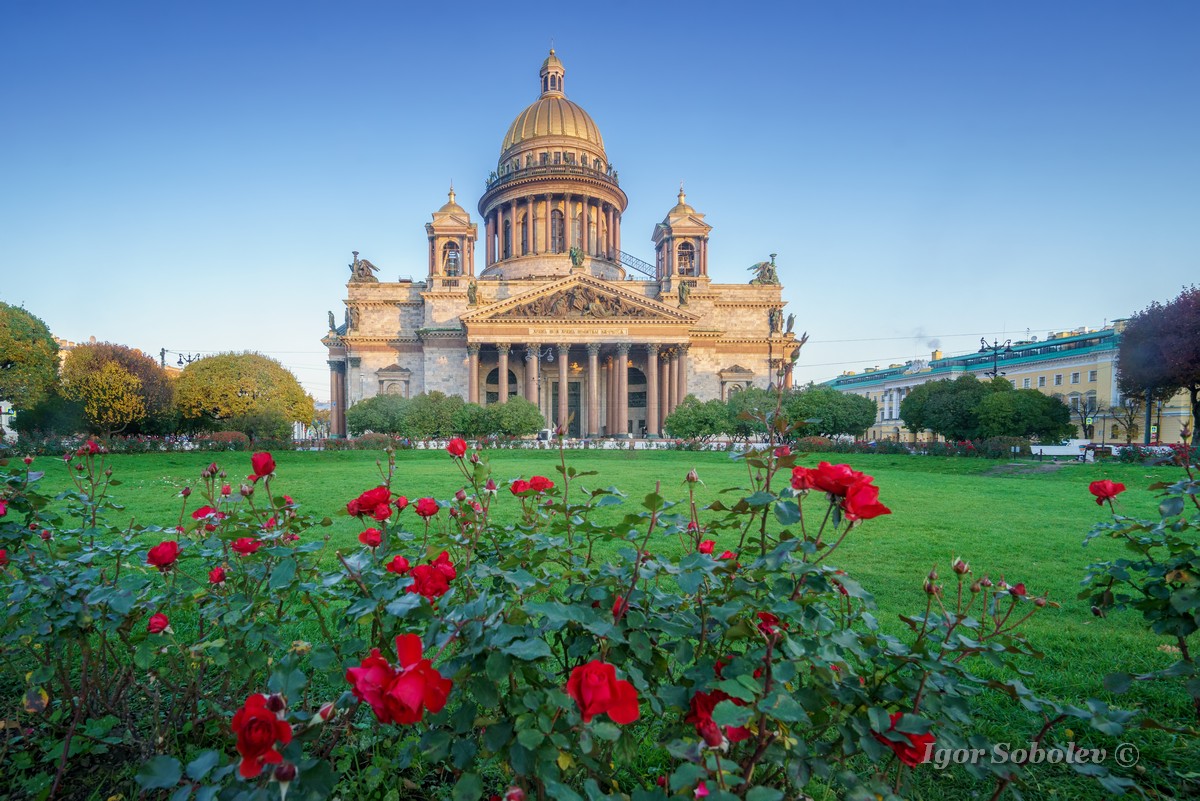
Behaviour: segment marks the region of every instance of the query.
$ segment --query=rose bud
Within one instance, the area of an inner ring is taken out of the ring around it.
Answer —
[[[456,501],[461,502],[465,501],[467,496],[464,490],[460,488],[456,493],[454,497]]]
[[[977,593],[981,591],[982,587],[981,582],[977,580],[970,585],[970,591],[973,593]]]
[[[252,485],[242,484],[239,489],[240,494],[244,497],[248,497],[253,494],[254,489]]]
[[[485,485],[485,491],[490,493],[495,494],[497,490],[497,486],[495,482],[492,478],[489,478]]]
[[[297,767],[292,763],[286,762],[277,766],[274,771],[274,780],[282,784],[287,784],[294,780],[297,774]]]
[[[267,699],[265,703],[266,708],[278,715],[286,709],[286,702],[283,696],[277,693],[272,693]]]
[[[231,494],[231,485],[225,484],[221,487],[220,494],[226,497]]]
[[[699,480],[697,472],[693,467],[687,474],[685,478],[687,483],[697,483]]]
[[[1091,608],[1091,613],[1095,616],[1101,618],[1105,618],[1105,613],[1099,606],[1093,605]]]
[[[936,594],[936,586],[933,581],[927,580],[923,585],[924,592],[927,594],[932,595]]]
[[[477,452],[473,452],[470,457],[471,464],[479,464],[481,460],[479,455]]]
[[[981,581],[982,586],[986,588],[992,588],[993,584],[989,577],[985,576]]]
[[[314,725],[323,723],[331,719],[336,713],[335,705],[331,702],[327,702],[320,707],[318,711],[314,716],[312,720]]]
[[[186,498],[191,495],[192,491],[190,487],[184,487],[181,491],[182,497]]]
[[[40,532],[40,536],[43,541],[48,541],[52,538],[51,531],[44,529]]]
[[[26,456],[23,460],[24,464],[27,466],[31,465],[33,461],[33,457]]]
[[[110,479],[113,474],[113,471],[111,467],[108,467],[104,472],[105,477]]]
[[[935,568],[930,571],[927,577],[930,582],[934,582],[938,580],[938,575]]]
[[[514,785],[509,787],[505,792],[504,801],[525,801],[526,797],[526,794],[524,790]]]
[[[657,786],[666,788],[668,781],[666,775],[659,775],[656,779]]]
[[[1044,597],[1038,597],[1033,599],[1034,605],[1040,608],[1047,606],[1047,599]]]
[[[952,570],[959,575],[964,575],[970,572],[969,564],[964,561],[960,558],[955,558],[952,563]]]

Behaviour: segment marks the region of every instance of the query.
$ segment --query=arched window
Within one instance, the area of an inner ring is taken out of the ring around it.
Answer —
[[[561,253],[565,251],[564,234],[564,218],[563,213],[559,210],[553,210],[551,213],[551,252],[556,253]]]
[[[522,215],[519,222],[520,242],[520,255],[526,255],[529,253],[529,244],[528,215]]]
[[[687,276],[695,275],[695,250],[693,245],[689,242],[683,242],[678,246],[677,253],[678,254],[677,267],[678,275]]]
[[[502,258],[507,259],[512,257],[512,226],[510,220],[505,220],[503,230],[502,254]]]
[[[442,266],[444,274],[448,276],[459,276],[461,273],[461,254],[457,242],[450,241],[445,244],[442,251]]]

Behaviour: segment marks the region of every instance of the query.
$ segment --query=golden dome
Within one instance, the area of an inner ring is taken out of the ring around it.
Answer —
[[[455,194],[452,184],[448,194],[448,202],[439,209],[439,213],[450,213],[459,212],[465,215],[467,212],[460,205],[456,203],[456,192]]]
[[[695,209],[686,203],[686,196],[683,189],[683,185],[681,183],[677,199],[677,205],[668,212],[668,217],[680,214],[695,214]]]
[[[563,89],[564,66],[552,49],[539,71],[542,91],[538,99],[519,114],[510,126],[504,138],[501,150],[503,156],[514,146],[535,138],[561,136],[579,139],[589,143],[603,151],[604,145],[599,129],[588,113],[579,106],[566,98]]]

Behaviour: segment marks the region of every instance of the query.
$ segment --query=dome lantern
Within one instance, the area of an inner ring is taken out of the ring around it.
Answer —
[[[541,92],[543,96],[553,93],[560,95],[565,95],[564,83],[565,69],[562,63],[556,55],[554,49],[551,49],[547,58],[542,64],[540,72],[541,84]]]

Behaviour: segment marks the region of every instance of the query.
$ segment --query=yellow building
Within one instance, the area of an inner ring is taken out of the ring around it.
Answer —
[[[775,260],[756,262],[750,282],[714,284],[708,267],[711,227],[679,188],[677,200],[647,238],[654,249],[653,261],[642,261],[623,250],[621,221],[628,202],[597,125],[583,108],[566,97],[563,61],[552,51],[539,68],[536,100],[517,115],[503,136],[498,162],[477,205],[483,229],[479,250],[483,268],[476,272],[478,226],[453,193],[425,226],[429,259],[424,281],[379,279],[379,268],[354,252],[341,325],[331,311],[325,338],[331,372],[332,431],[345,435],[345,411],[351,404],[384,392],[409,396],[438,390],[480,404],[503,403],[516,394],[538,405],[548,423],[562,425],[571,436],[658,436],[665,416],[690,393],[705,401],[747,386],[791,381],[791,356],[799,346],[786,319]]]
[[[1037,338],[1011,343],[982,342],[978,352],[947,357],[935,350],[928,359],[846,373],[824,384],[877,402],[877,419],[865,436],[875,440],[922,441],[933,438],[928,430],[915,434],[906,429],[900,415],[900,404],[912,388],[928,381],[956,378],[967,373],[985,381],[997,373],[1018,389],[1035,389],[1058,398],[1070,407],[1079,438],[1099,443],[1141,443],[1146,440],[1145,407],[1133,412],[1117,386],[1117,360],[1122,324],[1121,320],[1103,328],[1051,332],[1041,342]],[[1180,393],[1166,403],[1152,405],[1149,441],[1179,442],[1181,427],[1191,419],[1187,393]]]

